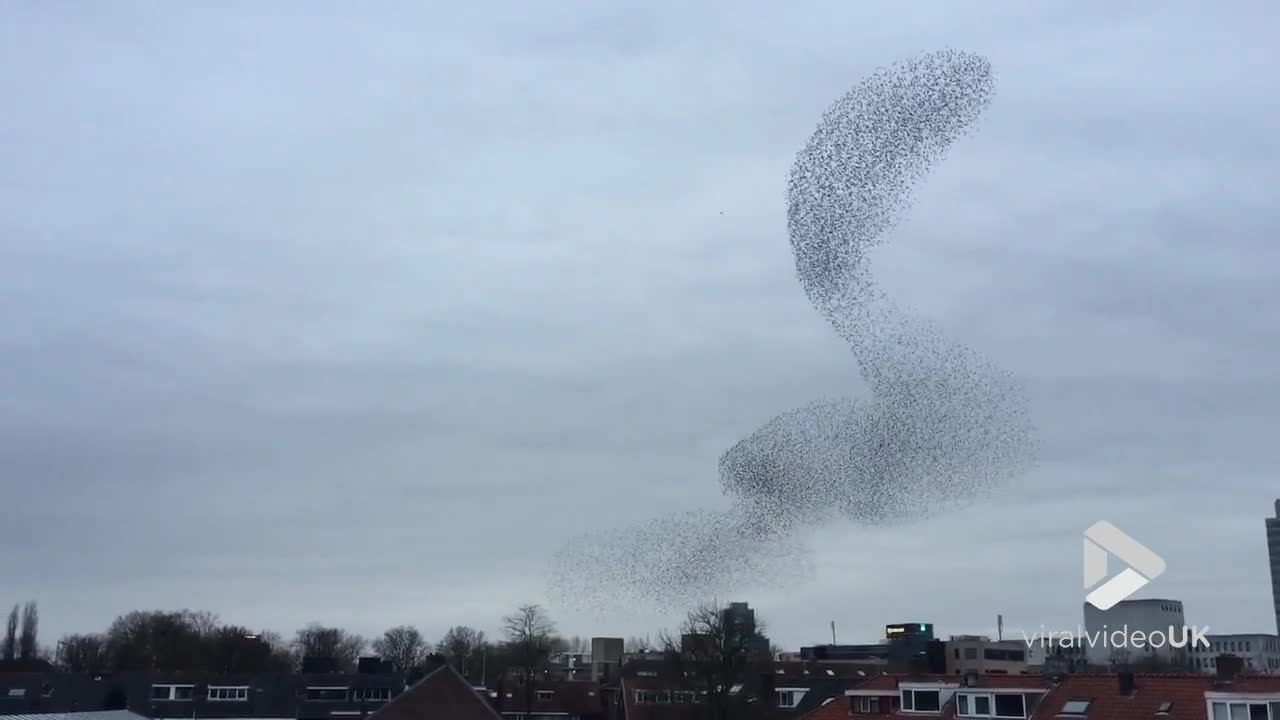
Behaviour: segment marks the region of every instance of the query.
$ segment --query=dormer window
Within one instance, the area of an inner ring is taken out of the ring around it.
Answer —
[[[901,694],[901,706],[904,711],[915,712],[938,712],[940,708],[940,690],[902,689]]]
[[[989,718],[1005,718],[1018,719],[1026,717],[1026,706],[1024,694],[1018,693],[990,693],[961,692],[956,695],[956,709],[958,717]]]
[[[1212,706],[1212,720],[1280,720],[1280,702],[1233,702],[1213,701]]]

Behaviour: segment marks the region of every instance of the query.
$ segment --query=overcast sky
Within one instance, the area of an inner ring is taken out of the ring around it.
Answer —
[[[828,640],[833,619],[842,641],[875,641],[889,621],[935,622],[940,635],[992,632],[999,612],[1009,628],[1071,628],[1081,621],[1081,530],[1107,518],[1166,558],[1169,568],[1141,596],[1183,599],[1189,621],[1225,632],[1274,632],[1263,520],[1280,491],[1280,313],[1278,94],[1275,3],[922,2],[877,9],[861,3],[605,3],[360,3],[235,3],[3,3],[0,24],[0,604],[38,599],[44,638],[98,629],[131,608],[207,608],[229,621],[286,632],[314,619],[368,634],[412,622],[434,640],[452,623],[496,630],[500,616],[522,602],[546,602],[550,554],[571,537],[693,507],[724,508],[715,470],[721,452],[778,413],[821,397],[862,392],[851,356],[800,291],[786,234],[784,195],[789,164],[829,103],[877,66],[946,46],[985,54],[997,70],[997,98],[979,126],[922,185],[912,212],[873,260],[889,294],[1026,379],[1043,448],[1039,468],[992,499],[922,523],[870,530],[847,523],[813,528],[810,580],[731,598],[752,602],[784,648]],[[566,633],[627,636],[674,626],[679,618],[622,606],[591,616],[551,606]]]

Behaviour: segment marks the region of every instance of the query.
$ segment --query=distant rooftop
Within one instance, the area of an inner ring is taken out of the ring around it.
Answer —
[[[7,715],[0,715],[0,720],[148,720],[145,717],[126,710],[76,712],[68,713],[54,713]]]

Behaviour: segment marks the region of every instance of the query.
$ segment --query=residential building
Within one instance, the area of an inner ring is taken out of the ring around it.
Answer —
[[[155,720],[170,718],[232,719],[291,718],[298,720],[331,720],[335,717],[368,715],[405,690],[404,677],[396,673],[316,674],[257,673],[247,674],[131,671],[107,674],[34,673],[0,674],[0,714],[30,714],[124,709]]]
[[[1151,674],[1069,675],[1056,680],[1026,676],[970,676],[966,682],[952,677],[927,677],[879,676],[845,692],[845,698],[828,698],[800,720],[882,720],[887,716],[948,720],[955,718],[980,720],[1015,719],[1036,720],[1280,720],[1280,677],[1238,675],[1238,666],[1212,677],[1192,674]]]
[[[1109,639],[1115,632],[1128,633],[1130,638],[1141,632],[1146,638],[1156,631],[1166,638],[1171,631],[1181,637],[1185,627],[1183,606],[1180,601],[1168,599],[1123,600],[1105,612],[1088,603],[1084,603],[1084,627],[1089,637],[1100,637],[1105,633]],[[1112,643],[1098,642],[1088,646],[1086,655],[1090,664],[1102,667],[1111,667],[1147,664],[1183,668],[1188,666],[1188,651],[1184,648],[1174,648],[1167,641],[1159,648],[1145,643],[1143,649],[1118,648]]]
[[[818,707],[823,701],[875,675],[847,663],[770,663],[764,662],[730,689],[728,701],[733,707],[734,718],[770,720],[796,718]],[[624,666],[619,691],[618,706],[626,720],[693,720],[705,717],[707,698],[706,681],[693,672],[683,672],[664,661],[630,661]]]
[[[900,714],[924,718],[936,717],[1029,718],[1050,688],[1049,680],[1037,676],[985,675],[972,673],[960,678],[944,675],[925,676],[883,675],[869,680],[845,692],[845,702],[832,701],[805,720],[854,720]]]
[[[1274,610],[1276,621],[1276,632],[1280,635],[1280,499],[1276,499],[1275,504],[1275,516],[1265,520],[1270,565]]]
[[[502,717],[508,720],[535,720],[542,718],[561,720],[601,720],[606,717],[608,706],[607,695],[597,683],[586,681],[540,681],[532,694],[532,710],[525,706],[529,700],[522,688],[507,688],[502,697],[491,697],[491,702]]]
[[[443,665],[428,673],[418,682],[368,716],[367,720],[474,720],[504,720],[485,697],[472,688],[469,683],[450,666]]]
[[[994,641],[985,636],[965,635],[967,636],[953,636],[945,643],[946,675],[962,675],[969,672],[976,672],[980,674],[1002,674],[1019,675],[1028,673],[1028,647],[1026,642],[1021,640],[1000,640]]]
[[[1244,662],[1244,671],[1251,674],[1280,675],[1280,638],[1273,634],[1211,634],[1205,636],[1209,646],[1190,649],[1190,665],[1192,669],[1202,673],[1212,674],[1216,672],[1216,657],[1223,655],[1239,657]]]

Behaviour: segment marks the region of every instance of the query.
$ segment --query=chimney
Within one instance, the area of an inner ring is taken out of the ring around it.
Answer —
[[[908,672],[910,676],[919,677],[926,675],[929,669],[929,664],[927,656],[923,653],[918,653],[909,657],[908,664]]]
[[[1218,656],[1215,661],[1217,671],[1216,676],[1217,681],[1223,683],[1230,683],[1243,671],[1244,659],[1234,655],[1223,654]]]
[[[777,704],[776,679],[774,672],[764,672],[760,674],[759,685],[759,695],[762,706],[768,710],[774,709]]]
[[[1133,672],[1117,672],[1118,688],[1119,694],[1123,696],[1131,696],[1134,692],[1136,688],[1135,676]]]

